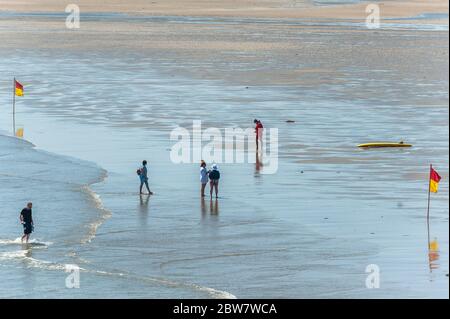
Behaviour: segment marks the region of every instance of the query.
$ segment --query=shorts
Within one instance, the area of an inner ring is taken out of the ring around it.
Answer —
[[[24,230],[24,234],[27,235],[32,233],[33,231],[33,227],[31,223],[25,223],[24,225],[23,223]]]
[[[147,182],[148,182],[148,178],[146,177],[141,176],[143,177],[141,177],[140,175],[140,180],[141,184],[143,184]]]

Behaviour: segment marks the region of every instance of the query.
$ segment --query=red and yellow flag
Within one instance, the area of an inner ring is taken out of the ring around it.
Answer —
[[[437,193],[438,191],[438,185],[441,179],[441,176],[432,168],[431,167],[430,176],[430,184],[429,188],[430,192]]]
[[[24,89],[22,84],[15,80],[15,95],[18,96],[23,96],[24,94]]]

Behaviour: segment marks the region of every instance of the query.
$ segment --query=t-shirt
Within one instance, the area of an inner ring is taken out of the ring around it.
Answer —
[[[32,210],[28,208],[24,208],[21,212],[21,216],[22,216],[24,222],[27,223],[32,223]]]
[[[201,183],[207,183],[208,181],[208,172],[206,168],[205,167],[201,167],[200,172],[200,179]]]
[[[148,178],[148,171],[146,166],[144,166],[141,168],[141,172],[140,176],[141,180],[147,180]]]
[[[219,180],[220,178],[220,172],[217,170],[212,170],[209,174],[209,178],[212,180]]]

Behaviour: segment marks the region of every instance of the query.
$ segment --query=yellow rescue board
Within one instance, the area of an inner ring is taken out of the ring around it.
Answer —
[[[373,142],[369,143],[359,144],[358,147],[365,148],[387,147],[413,147],[411,146],[413,145],[402,142]]]

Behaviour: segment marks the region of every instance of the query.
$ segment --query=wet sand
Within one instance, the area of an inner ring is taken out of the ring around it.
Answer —
[[[137,0],[130,3],[125,1],[115,0],[99,1],[79,0],[71,2],[79,6],[82,12],[109,12],[159,16],[196,16],[276,18],[310,18],[319,19],[323,18],[340,19],[360,19],[365,20],[366,15],[365,10],[370,2],[354,3],[334,4],[323,1],[322,5],[314,6],[314,2],[302,0],[286,0],[282,1],[266,0],[245,0],[241,1],[231,0],[226,1],[212,0],[204,1],[198,0],[179,1],[175,0],[155,1]],[[410,0],[406,1],[383,1],[379,3],[383,18],[413,17],[426,13],[448,13],[448,2],[444,0],[432,0],[428,1],[418,0]],[[49,0],[37,1],[30,0],[26,1],[2,1],[1,10],[24,12],[64,12],[65,5],[57,0]]]

